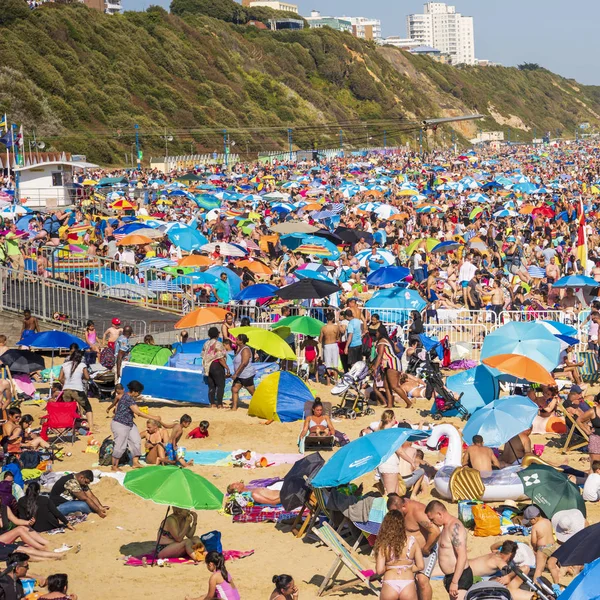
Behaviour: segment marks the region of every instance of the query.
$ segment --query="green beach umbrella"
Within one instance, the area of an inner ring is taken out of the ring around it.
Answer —
[[[156,503],[168,506],[166,514],[160,526],[155,550],[151,565],[154,566],[158,553],[158,547],[166,520],[171,506],[189,510],[218,510],[222,507],[224,495],[210,482],[203,477],[184,467],[166,465],[168,466],[151,466],[128,472],[125,477],[123,484],[126,489],[145,499],[151,500]]]
[[[306,335],[312,337],[318,337],[325,324],[311,317],[305,316],[290,316],[280,320],[272,326],[274,328],[287,327],[294,333]]]
[[[151,466],[128,472],[125,477],[123,486],[128,490],[145,499],[151,500],[156,503],[191,510],[219,510],[222,506],[224,494],[206,479],[190,470],[176,466]]]
[[[171,266],[167,267],[164,267],[162,270],[167,273],[175,276],[182,275],[187,275],[194,272],[198,271],[198,268],[194,267],[188,267]]]
[[[547,518],[551,519],[555,513],[565,510],[574,509],[580,510],[582,514],[586,517],[586,506],[579,489],[574,484],[570,482],[565,474],[549,466],[541,464],[533,464],[517,473],[523,484],[524,492],[543,512]]]

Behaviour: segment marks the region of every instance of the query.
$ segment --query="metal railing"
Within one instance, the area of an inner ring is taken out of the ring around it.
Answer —
[[[59,327],[65,327],[83,329],[89,317],[88,291],[79,287],[57,282],[51,282],[46,278],[5,267],[0,267],[0,310],[21,313],[28,308],[36,318],[55,324]]]

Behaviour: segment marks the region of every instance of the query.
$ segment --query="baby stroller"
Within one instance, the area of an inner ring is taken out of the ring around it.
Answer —
[[[440,420],[445,413],[456,410],[463,420],[469,419],[469,412],[460,402],[462,395],[457,399],[451,391],[445,386],[442,374],[440,372],[440,362],[443,347],[441,343],[422,335],[421,338],[426,338],[424,346],[411,357],[406,371],[425,381],[426,385],[426,397],[430,399],[434,398],[436,412],[432,415],[435,420]]]
[[[509,590],[505,586],[495,582],[486,581],[482,581],[474,585],[468,590],[465,600],[512,600],[512,596]]]
[[[88,385],[88,395],[95,397],[102,401],[111,398],[115,391],[116,379],[115,373],[110,370],[104,370],[91,375]]]
[[[535,581],[523,572],[518,566],[511,562],[508,566],[523,582],[522,590],[525,587],[536,595],[533,596],[539,600],[556,600],[557,594],[554,590],[551,583],[544,577],[540,577],[537,581]]]
[[[364,381],[367,377],[369,373],[368,365],[364,361],[359,361],[352,366],[348,373],[343,373],[339,372],[340,378],[338,382],[331,390],[332,395],[336,396],[340,396],[340,403],[332,409],[332,416],[337,418],[341,417],[354,419],[358,416],[365,416],[374,414],[376,412],[368,406],[368,401],[362,389]]]

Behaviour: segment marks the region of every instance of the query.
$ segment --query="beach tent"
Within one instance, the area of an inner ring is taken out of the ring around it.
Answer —
[[[170,349],[162,346],[141,343],[136,345],[132,348],[129,361],[136,364],[166,366],[172,353]]]
[[[310,390],[300,378],[286,371],[279,371],[267,376],[257,387],[250,403],[248,410],[248,415],[283,422],[291,422],[303,419],[304,405],[306,401],[313,401],[313,396]]]

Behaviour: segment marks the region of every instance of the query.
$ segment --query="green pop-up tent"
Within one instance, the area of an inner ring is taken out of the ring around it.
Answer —
[[[134,346],[131,351],[129,362],[138,364],[149,365],[163,366],[167,365],[168,361],[172,354],[172,352],[168,347],[140,343]]]

